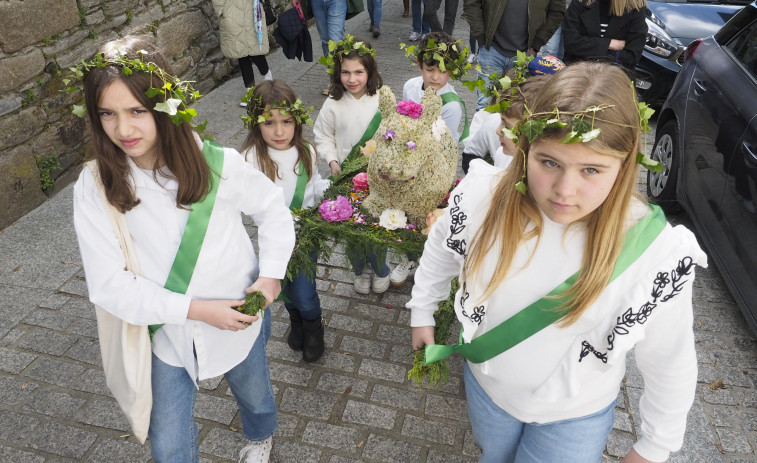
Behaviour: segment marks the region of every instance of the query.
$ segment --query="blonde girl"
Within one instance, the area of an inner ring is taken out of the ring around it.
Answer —
[[[294,243],[294,227],[279,190],[267,177],[244,162],[236,150],[204,144],[186,120],[175,124],[161,106],[163,95],[147,96],[148,89],[165,88],[160,71],[169,69],[166,61],[148,40],[133,36],[107,43],[101,50],[102,60],[84,75],[84,90],[91,133],[90,149],[97,164],[97,175],[86,166],[74,187],[74,221],[91,301],[121,319],[136,325],[159,325],[152,342],[152,384],[153,402],[149,430],[152,455],[155,462],[198,462],[197,433],[193,412],[199,381],[224,374],[239,406],[246,442],[240,461],[268,461],[272,436],[277,426],[277,416],[264,348],[270,333],[270,317],[248,316],[236,310],[248,292],[261,290],[268,304],[277,297]],[[214,203],[194,269],[184,293],[166,289],[194,204],[208,196],[214,190]],[[97,188],[100,182],[110,205],[124,215],[142,273],[139,277],[125,269],[125,259]],[[241,221],[241,213],[251,216],[259,228],[260,262]],[[223,160],[219,173],[210,168],[208,159]],[[153,65],[153,71],[146,71],[138,64]]]
[[[505,171],[480,163],[472,163],[469,173],[452,194],[448,211],[432,229],[420,261],[410,303],[413,347],[433,344],[433,313],[439,300],[446,297],[451,277],[459,277],[462,286],[455,299],[455,310],[463,332],[462,345],[453,347],[467,357],[464,373],[469,414],[475,439],[482,450],[481,462],[599,462],[613,424],[614,406],[625,371],[625,355],[632,349],[646,385],[640,403],[642,424],[640,437],[624,462],[661,462],[682,445],[687,413],[694,398],[697,370],[692,327],[692,285],[695,264],[706,265],[706,258],[691,232],[681,226],[670,227],[659,209],[651,208],[636,192],[641,121],[631,81],[619,68],[603,63],[578,63],[550,77],[513,131],[519,135],[519,152]],[[519,130],[541,124],[544,130],[530,139]],[[488,348],[480,345],[490,331],[498,336]],[[503,328],[513,335],[499,336]]]
[[[285,206],[295,209],[309,208],[319,203],[330,182],[322,178],[317,169],[317,157],[315,149],[303,137],[303,124],[308,118],[307,110],[288,85],[280,80],[262,82],[248,93],[249,132],[242,149],[245,159],[262,172],[272,181],[283,189]],[[318,360],[324,352],[324,327],[322,322],[320,301],[316,289],[314,277],[310,277],[304,272],[299,272],[282,290],[286,298],[285,306],[290,318],[290,326],[287,342],[292,349],[303,352],[303,360],[308,363]]]

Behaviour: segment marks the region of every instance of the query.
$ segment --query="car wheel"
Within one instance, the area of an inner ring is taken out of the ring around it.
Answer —
[[[651,158],[661,163],[663,167],[662,173],[649,170],[647,176],[647,192],[650,199],[671,212],[680,210],[676,197],[676,188],[677,178],[680,161],[680,148],[678,142],[678,128],[675,119],[666,123],[658,133],[652,151]]]

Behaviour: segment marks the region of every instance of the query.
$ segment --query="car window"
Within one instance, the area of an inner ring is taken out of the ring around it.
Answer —
[[[757,21],[753,21],[731,40],[726,46],[733,54],[738,59],[739,59],[749,72],[755,77],[757,77]]]

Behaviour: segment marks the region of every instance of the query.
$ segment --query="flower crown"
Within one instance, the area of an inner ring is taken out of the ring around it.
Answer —
[[[450,42],[437,42],[432,39],[428,39],[423,46],[412,45],[407,47],[404,43],[400,43],[400,48],[404,50],[406,55],[414,65],[425,60],[433,60],[439,63],[438,65],[440,72],[450,72],[450,77],[454,80],[462,80],[467,74],[472,65],[467,60],[469,49],[460,41]],[[454,54],[458,54],[456,58],[453,58]]]
[[[312,125],[312,119],[309,114],[314,108],[313,106],[306,107],[301,99],[297,98],[293,103],[282,101],[277,104],[262,105],[262,97],[253,98],[255,86],[248,89],[241,101],[247,104],[247,115],[240,116],[247,128],[265,122],[271,115],[271,110],[277,110],[284,115],[291,115],[299,125],[304,124]],[[259,112],[258,116],[254,115]]]
[[[128,77],[134,72],[141,72],[150,74],[152,84],[153,78],[159,86],[150,86],[145,93],[149,99],[159,95],[163,95],[163,101],[156,104],[153,109],[167,114],[175,125],[180,125],[184,122],[192,123],[193,118],[197,116],[196,110],[188,106],[202,96],[192,86],[193,81],[184,81],[170,74],[153,62],[146,62],[140,59],[131,59],[122,54],[112,58],[105,58],[102,54],[98,54],[89,61],[83,61],[75,67],[69,68],[71,75],[61,81],[67,87],[60,91],[67,93],[77,92],[78,88],[70,84],[75,80],[83,80],[86,74],[95,68],[102,68],[113,66],[120,67],[123,76]],[[73,105],[72,113],[80,117],[85,117],[87,108],[83,105]],[[207,120],[193,128],[201,133],[207,124]],[[148,55],[148,51],[138,50],[138,55]]]
[[[344,39],[338,42],[329,41],[328,46],[329,53],[325,56],[319,57],[319,62],[327,67],[327,71],[329,75],[333,75],[335,71],[335,64],[336,60],[341,61],[345,56],[354,51],[361,57],[369,53],[375,61],[375,50],[367,46],[365,42],[361,41],[356,41],[354,36],[346,33]]]
[[[512,129],[502,128],[503,134],[517,145],[520,136],[525,136],[530,144],[543,134],[546,129],[563,129],[568,128],[568,133],[561,139],[559,143],[570,144],[579,142],[586,143],[598,137],[602,129],[594,126],[596,121],[632,128],[632,126],[611,121],[598,117],[597,114],[615,106],[608,104],[603,104],[589,107],[581,111],[574,112],[562,111],[556,108],[549,112],[531,113],[526,107],[523,116]],[[641,132],[646,134],[650,129],[648,122],[654,112],[645,102],[637,102],[637,106]],[[663,171],[661,163],[652,159],[642,152],[637,152],[635,161],[648,169],[657,172]],[[525,185],[526,164],[524,161],[523,174],[520,181],[516,183],[516,189],[524,195],[528,187]],[[525,160],[525,152],[521,149],[523,155]]]

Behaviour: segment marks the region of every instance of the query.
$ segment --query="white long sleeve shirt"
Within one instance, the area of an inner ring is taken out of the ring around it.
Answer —
[[[463,115],[463,109],[461,103],[454,101],[443,105],[441,116],[452,134],[454,140],[457,142],[460,136],[458,129]],[[409,79],[404,85],[403,90],[403,100],[411,100],[420,104],[422,98],[424,94],[424,84],[422,76]],[[452,85],[448,82],[435,93],[440,96],[451,92],[457,94]]]
[[[287,207],[290,205],[295,193],[298,177],[295,173],[295,166],[299,165],[297,148],[293,147],[286,150],[277,150],[269,147],[268,150],[269,155],[278,166],[278,178],[276,178],[274,183],[278,186],[282,188],[284,202]],[[322,178],[317,168],[317,160],[315,150],[311,148],[311,158],[313,162],[312,171],[312,175],[305,187],[302,208],[309,208],[320,202],[324,192],[332,183],[328,180]],[[243,157],[252,165],[257,169],[260,170],[254,148],[251,148],[243,153]]]
[[[694,399],[697,371],[693,334],[692,291],[695,264],[706,266],[706,258],[692,233],[684,227],[666,225],[665,229],[636,261],[607,287],[576,323],[564,329],[552,324],[508,350],[483,363],[469,363],[473,374],[486,392],[497,405],[523,422],[545,423],[586,416],[604,408],[616,398],[625,370],[626,353],[632,349],[646,385],[639,405],[642,419],[641,437],[634,447],[641,456],[653,461],[662,461],[682,445],[687,413]],[[542,214],[544,220],[541,240],[528,240],[514,256],[513,270],[486,301],[480,297],[498,262],[499,246],[494,246],[485,259],[481,278],[467,281],[456,296],[455,309],[466,343],[490,330],[551,291],[579,269],[585,246],[586,232],[582,224],[567,226],[552,222]],[[474,162],[462,183],[451,193],[450,206],[433,227],[424,248],[408,307],[411,311],[411,327],[434,325],[433,315],[439,301],[447,298],[450,279],[460,275],[464,257],[489,208],[492,194],[503,171],[482,162]],[[628,221],[628,228],[649,212],[649,207],[636,201]]]
[[[378,110],[379,97],[378,92],[372,96],[365,94],[359,99],[354,98],[350,93],[345,91],[341,99],[337,100],[328,97],[320,110],[313,129],[316,146],[319,153],[325,160],[327,164],[335,160],[341,164],[355,145],[361,138]]]
[[[122,320],[139,325],[164,323],[153,338],[153,351],[161,360],[173,366],[184,367],[192,379],[201,380],[223,374],[245,359],[260,331],[260,319],[244,330],[235,332],[219,329],[205,323],[187,319],[190,300],[244,299],[246,289],[260,276],[283,279],[295,239],[292,217],[283,202],[282,191],[261,173],[243,161],[239,153],[225,147],[223,169],[214,207],[194,272],[186,294],[173,293],[163,287],[171,268],[184,231],[189,211],[175,206],[178,182],[163,177],[160,184],[154,181],[152,171],[141,170],[129,159],[132,185],[141,203],[126,213],[125,217],[143,275],[137,276],[125,270],[125,260],[90,170],[85,167],[74,187],[74,223],[85,271],[90,300]],[[242,221],[240,212],[251,216],[259,228],[260,264]]]

